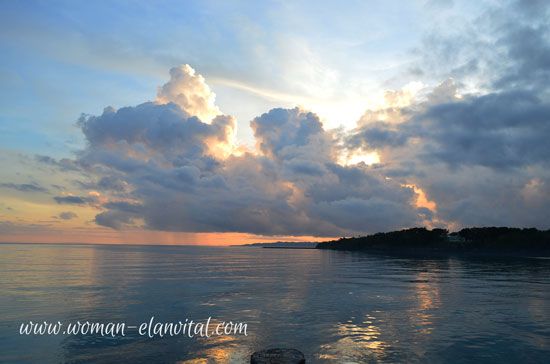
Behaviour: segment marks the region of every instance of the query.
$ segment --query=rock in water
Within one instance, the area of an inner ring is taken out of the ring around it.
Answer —
[[[305,359],[303,354],[299,351],[295,349],[287,349],[276,348],[272,349],[269,349],[256,352],[252,354],[250,363],[253,364],[305,364]]]

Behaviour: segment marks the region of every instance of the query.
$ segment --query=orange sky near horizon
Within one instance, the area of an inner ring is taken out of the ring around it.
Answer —
[[[143,245],[196,245],[219,246],[240,245],[261,242],[275,242],[279,241],[300,242],[314,242],[330,240],[336,237],[290,236],[266,236],[243,233],[195,233],[173,232],[138,230],[131,230],[121,231],[106,229],[63,229],[46,231],[40,234],[32,233],[19,233],[3,234],[0,238],[0,243],[73,243],[96,244],[120,244]]]

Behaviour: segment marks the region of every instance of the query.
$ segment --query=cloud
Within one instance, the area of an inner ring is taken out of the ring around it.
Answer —
[[[550,148],[547,140],[550,135],[549,68],[550,43],[548,22],[550,7],[545,1],[512,1],[505,6],[487,9],[474,23],[441,30],[426,37],[419,69],[426,80],[448,79],[406,105],[367,111],[352,135],[347,136],[346,146],[364,151],[377,150],[384,163],[378,167],[386,175],[405,184],[419,186],[438,206],[432,221],[444,222],[450,226],[495,225],[550,227],[550,223],[545,217],[550,215],[550,179],[549,164]]]
[[[527,89],[537,89],[546,88],[550,79],[550,45],[548,41],[550,34],[550,4],[545,1],[518,0],[520,1],[509,1],[483,7],[481,12],[471,19],[465,20],[455,15],[453,18],[443,18],[441,23],[434,22],[433,30],[424,35],[423,44],[414,51],[418,58],[416,64],[411,67],[411,73],[422,74],[424,78],[436,81],[450,77],[459,80],[473,89],[488,91],[510,90],[514,88]]]
[[[424,101],[408,107],[408,118],[401,123],[377,122],[368,123],[358,128],[353,135],[348,137],[348,147],[367,150],[375,147],[383,156],[384,164],[379,167],[387,175],[406,184],[411,183],[422,188],[432,200],[437,201],[437,214],[433,219],[457,226],[489,225],[532,226],[548,228],[550,224],[545,217],[550,214],[550,173],[548,168],[550,152],[548,137],[550,133],[550,103],[540,97],[536,91],[514,89],[480,95],[464,95],[441,102],[433,102],[435,93],[442,91],[437,86]]]
[[[104,206],[106,210],[96,215],[95,220],[97,224],[115,229],[119,229],[127,226],[132,225],[134,219],[139,217],[139,210],[135,209],[128,209],[125,203],[111,203]]]
[[[550,15],[550,6],[544,1],[511,1],[503,6],[489,7],[475,20],[440,29],[425,36],[425,44],[417,51],[422,55],[418,65],[425,80],[448,79],[408,104],[365,113],[353,135],[347,137],[347,147],[367,151],[375,149],[382,155],[384,163],[383,169],[387,175],[422,187],[438,204],[440,218],[462,224],[530,224],[543,227],[549,224],[540,216],[545,210],[524,198],[523,191],[535,181],[540,193],[549,182],[548,164],[550,149],[546,140],[550,134],[550,105],[548,101],[550,72],[549,63],[550,48],[548,20]],[[547,197],[539,195],[545,202]]]
[[[54,199],[58,204],[68,204],[81,205],[85,204],[89,201],[86,197],[74,196],[55,196]]]
[[[66,212],[61,212],[58,216],[59,219],[66,220],[70,220],[79,216],[75,213],[70,211],[64,211]]]
[[[80,169],[76,162],[76,161],[67,158],[63,158],[58,160],[49,156],[41,155],[35,155],[35,160],[40,163],[51,166],[55,167],[62,171],[77,171]]]
[[[387,90],[382,108],[367,110],[353,131],[326,130],[317,114],[302,108],[275,108],[253,119],[250,124],[256,143],[255,151],[243,151],[234,143],[235,119],[220,111],[205,80],[188,65],[171,69],[169,82],[160,88],[155,101],[117,109],[108,106],[101,115],[83,115],[78,123],[87,141],[87,147],[78,153],[74,162],[88,179],[81,185],[102,197],[56,196],[57,203],[92,204],[101,210],[94,219],[97,224],[117,229],[134,228],[168,231],[199,232],[241,232],[269,235],[310,235],[321,236],[354,235],[426,224],[433,226],[499,225],[549,227],[550,201],[549,142],[550,129],[546,53],[548,42],[544,11],[518,10],[519,20],[513,27],[500,28],[511,20],[507,12],[493,9],[482,21],[489,33],[483,37],[471,26],[452,34],[447,32],[427,38],[426,44],[433,45],[416,75],[422,74],[425,79],[398,90]],[[341,163],[342,156],[370,155],[379,156],[380,163]],[[530,36],[526,44],[520,44],[521,34]]]
[[[495,77],[494,86],[500,89],[509,88],[536,89],[547,88],[550,80],[550,44],[548,40],[550,36],[550,5],[543,1],[530,1],[523,0],[512,2],[509,8],[499,9],[491,19],[493,27],[497,29],[499,35],[495,42],[495,46],[499,48],[504,55],[505,62],[497,61],[502,65],[500,74]]]
[[[550,103],[542,101],[536,94],[528,91],[515,90],[478,96],[468,96],[449,102],[435,104],[425,103],[418,106],[416,112],[405,122],[398,125],[386,122],[373,122],[357,129],[348,142],[351,147],[376,148],[402,147],[408,143],[422,143],[419,159],[444,162],[451,166],[475,165],[498,169],[507,169],[529,165],[535,163],[548,164],[550,151],[546,136],[550,135]]]
[[[188,66],[171,69],[171,80],[159,92],[159,100],[121,109],[106,108],[100,116],[82,116],[79,123],[88,143],[87,148],[79,153],[77,164],[84,167],[91,180],[84,184],[88,189],[100,191],[107,198],[95,220],[97,224],[117,229],[140,226],[147,229],[194,232],[243,232],[271,235],[310,235],[329,236],[383,230],[420,223],[425,217],[425,213],[414,205],[415,191],[387,179],[376,170],[365,165],[342,166],[337,163],[338,151],[336,134],[324,129],[316,113],[301,109],[274,109],[252,120],[251,125],[258,145],[257,153],[232,154],[236,148],[232,139],[235,123],[231,116],[222,114],[208,102],[212,99],[203,78]],[[330,212],[348,207],[361,214],[370,208],[378,212],[351,219],[341,218]],[[88,203],[87,198],[75,196],[56,197],[59,203]],[[204,116],[207,111],[214,117],[209,120]]]
[[[374,149],[386,147],[395,147],[404,145],[409,140],[409,135],[398,130],[398,128],[386,122],[372,122],[358,129],[348,140],[348,145],[353,148],[357,148],[361,147],[367,149]]]
[[[432,106],[415,120],[417,135],[431,143],[425,146],[425,156],[438,159],[454,165],[479,165],[499,169],[505,169],[538,163],[549,164],[550,147],[546,139],[550,132],[550,104],[541,100],[531,92],[514,90],[475,97],[468,97],[463,101]]]
[[[188,64],[173,68],[170,71],[171,80],[158,89],[157,102],[164,104],[173,102],[190,115],[196,116],[204,122],[208,122],[221,113],[215,103],[215,95],[210,89],[201,75],[195,73],[195,70]]]
[[[43,187],[33,183],[29,184],[25,183],[21,184],[11,183],[0,183],[0,187],[3,188],[13,189],[22,192],[38,192],[47,193],[48,191],[47,189]]]
[[[313,144],[319,144],[315,138],[324,137],[322,125],[317,115],[311,112],[300,110],[299,108],[291,109],[276,108],[278,109],[273,109],[259,117],[252,120],[251,125],[260,150],[265,154],[272,157],[285,159],[293,156],[296,152],[297,148],[304,148]]]

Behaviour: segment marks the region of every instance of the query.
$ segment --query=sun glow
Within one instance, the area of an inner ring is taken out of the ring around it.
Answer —
[[[429,199],[424,191],[419,187],[413,184],[406,184],[402,186],[404,187],[408,187],[413,189],[417,197],[415,203],[417,208],[418,207],[426,208],[434,213],[437,209],[437,205],[435,201],[429,200]]]
[[[369,152],[356,152],[346,155],[340,156],[339,161],[340,165],[346,165],[346,166],[359,164],[362,163],[366,164],[368,166],[380,163],[380,156],[377,151],[371,151]]]

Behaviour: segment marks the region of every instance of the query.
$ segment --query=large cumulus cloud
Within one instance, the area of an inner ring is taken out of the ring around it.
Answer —
[[[415,194],[413,189],[387,179],[375,169],[364,165],[343,166],[337,163],[338,150],[335,136],[324,129],[317,115],[301,109],[274,109],[254,119],[251,124],[258,145],[257,152],[232,153],[235,123],[232,117],[222,114],[212,102],[214,98],[201,76],[187,65],[171,70],[171,81],[161,88],[157,101],[119,109],[107,108],[100,116],[84,116],[78,121],[89,145],[81,152],[78,162],[92,179],[85,186],[103,194],[106,199],[95,223],[117,229],[132,225],[158,230],[196,232],[243,232],[261,234],[278,234],[332,236],[390,229],[417,224],[430,217],[426,210],[415,206]]]

